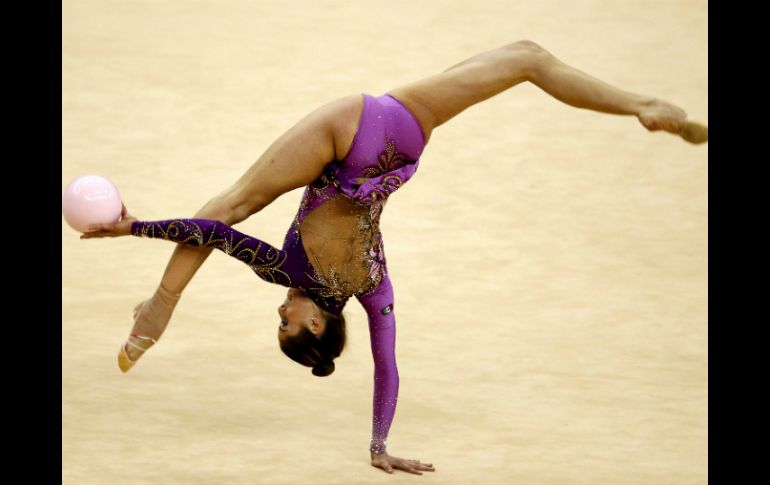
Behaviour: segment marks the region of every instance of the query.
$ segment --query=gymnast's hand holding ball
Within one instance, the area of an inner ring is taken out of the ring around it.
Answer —
[[[79,232],[86,233],[80,238],[99,237],[114,237],[130,234],[131,224],[137,219],[128,214],[125,206],[122,202],[116,186],[106,178],[99,175],[90,174],[78,177],[65,188],[62,194],[62,214],[68,225]]]
[[[121,216],[119,221],[114,223],[100,224],[91,225],[89,231],[81,235],[80,239],[96,238],[125,236],[131,234],[131,227],[133,223],[139,219],[129,214],[124,204],[122,204]]]

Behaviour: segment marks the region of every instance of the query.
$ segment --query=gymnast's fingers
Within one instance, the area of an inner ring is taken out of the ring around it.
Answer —
[[[106,231],[108,232],[113,230],[115,225],[116,224],[91,224],[93,225],[89,225],[89,232],[98,231]]]
[[[408,460],[409,463],[414,467],[420,470],[435,471],[435,470],[432,465],[433,464],[428,464],[422,463],[418,460]]]
[[[405,463],[398,465],[398,468],[413,474],[422,475],[422,472]]]
[[[79,239],[99,238],[108,237],[114,237],[115,235],[114,233],[108,230],[99,229],[95,229],[82,234]]]

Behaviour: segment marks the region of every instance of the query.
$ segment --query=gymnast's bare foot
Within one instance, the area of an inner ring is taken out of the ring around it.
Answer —
[[[122,346],[118,355],[118,364],[122,372],[127,372],[146,351],[155,344],[163,333],[170,319],[174,309],[181,295],[173,293],[160,286],[151,298],[140,303],[134,308],[134,316],[135,322],[130,335]]]
[[[656,99],[647,104],[640,112],[637,116],[640,122],[650,131],[656,131],[663,130],[677,135],[689,142],[695,144],[704,143],[708,141],[708,127],[700,123],[688,120],[686,112],[680,108],[670,103]]]

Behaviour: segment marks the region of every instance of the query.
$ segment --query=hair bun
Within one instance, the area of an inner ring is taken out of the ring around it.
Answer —
[[[326,363],[318,364],[312,368],[312,374],[320,377],[327,376],[333,373],[335,369],[335,365],[333,361]]]

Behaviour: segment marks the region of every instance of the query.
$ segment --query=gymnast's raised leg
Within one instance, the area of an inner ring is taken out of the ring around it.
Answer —
[[[440,73],[403,86],[389,92],[410,108],[428,133],[466,109],[522,82],[529,81],[560,101],[576,107],[612,114],[636,116],[644,127],[650,131],[663,130],[679,136],[691,143],[704,143],[709,139],[707,126],[688,120],[684,110],[673,104],[657,98],[631,93],[612,86],[562,62],[543,47],[531,41],[523,40],[473,56]]]

